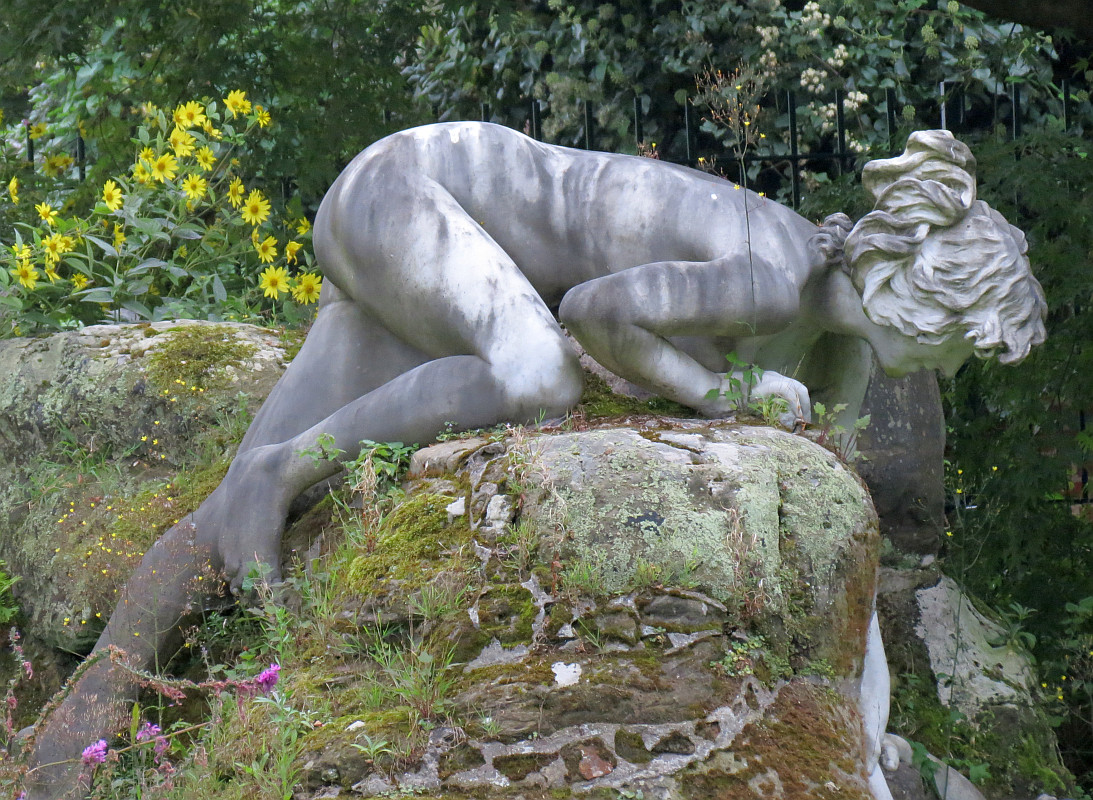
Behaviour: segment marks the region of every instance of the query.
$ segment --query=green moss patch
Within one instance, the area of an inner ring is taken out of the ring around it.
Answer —
[[[190,325],[171,329],[161,334],[166,340],[154,348],[148,357],[148,377],[156,389],[173,391],[180,387],[202,389],[223,385],[225,368],[240,366],[255,353],[256,347],[250,343],[241,341],[232,327],[225,325]]]
[[[860,723],[855,714],[845,709],[846,701],[831,689],[806,682],[794,682],[784,687],[762,721],[747,725],[734,742],[731,751],[720,753],[706,762],[688,770],[682,776],[683,794],[691,800],[731,798],[735,800],[758,800],[769,797],[774,786],[781,786],[784,800],[872,800],[858,760],[861,754],[852,744],[860,734]]]

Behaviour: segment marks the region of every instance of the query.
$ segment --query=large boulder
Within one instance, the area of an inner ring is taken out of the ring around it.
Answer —
[[[36,661],[46,664],[45,652],[87,652],[116,604],[117,593],[144,551],[164,529],[197,505],[218,483],[233,449],[255,411],[282,373],[299,333],[283,338],[273,331],[242,324],[176,321],[125,325],[99,325],[40,338],[0,340],[0,371],[5,376],[0,389],[0,557],[20,579],[14,589],[31,640],[47,645]],[[61,677],[41,668],[38,675],[47,683]]]
[[[598,790],[629,796],[695,798],[871,798],[859,694],[875,585],[879,539],[875,512],[861,482],[834,455],[803,437],[760,427],[651,419],[624,427],[451,441],[415,453],[406,499],[386,516],[374,539],[347,572],[361,592],[344,604],[338,619],[356,641],[392,643],[401,633],[406,653],[428,653],[428,663],[451,665],[447,717],[462,724],[434,729],[416,758],[382,770],[360,756],[362,745],[399,736],[369,708],[342,708],[340,721],[307,738],[306,773],[313,796],[332,796],[334,785],[368,795],[415,787],[448,797],[567,796]],[[376,679],[374,672],[355,678],[343,674],[341,690],[347,697]]]

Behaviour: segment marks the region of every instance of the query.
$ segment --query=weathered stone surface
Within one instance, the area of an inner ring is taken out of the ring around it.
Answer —
[[[722,423],[662,422],[647,432],[618,428],[514,437],[505,441],[421,451],[419,474],[436,474],[436,464],[448,464],[447,482],[468,498],[489,482],[515,509],[514,527],[490,537],[466,514],[453,518],[445,511],[455,496],[421,497],[439,486],[433,478],[409,482],[407,504],[429,510],[439,528],[414,533],[414,542],[429,540],[431,549],[404,563],[391,561],[405,536],[393,530],[379,533],[374,554],[376,579],[347,629],[395,623],[418,641],[440,642],[458,656],[448,713],[464,723],[464,739],[448,744],[431,741],[419,761],[386,773],[387,791],[412,784],[438,793],[561,798],[594,790],[642,793],[647,797],[833,797],[870,800],[857,695],[875,578],[878,534],[870,501],[858,479],[825,449],[789,433]],[[475,553],[466,609],[420,628],[406,613],[423,586],[457,585],[450,560],[458,552]],[[352,775],[356,785],[373,787],[366,776]],[[326,763],[320,751],[308,756],[317,764]]]
[[[936,554],[944,521],[943,463],[945,439],[944,419],[936,375],[933,371],[919,371],[898,379],[887,376],[874,360],[868,389],[860,414],[870,416],[870,423],[859,437],[858,448],[862,455],[858,470],[869,487],[878,515],[882,532],[900,552],[922,555]]]
[[[858,667],[872,602],[877,529],[867,492],[834,455],[809,441],[768,428],[744,426],[711,427],[701,423],[682,423],[669,429],[640,432],[630,429],[608,429],[530,439],[524,446],[530,464],[524,517],[551,534],[542,546],[587,567],[603,590],[619,592],[645,580],[651,567],[665,584],[698,586],[717,601],[752,614],[764,614],[786,621],[784,633],[829,631],[814,640],[814,657],[830,661],[845,675]]]
[[[214,487],[221,471],[215,464],[244,432],[249,412],[257,408],[285,369],[288,345],[271,331],[243,324],[177,321],[130,325],[99,325],[37,339],[0,340],[0,371],[6,376],[0,387],[0,556],[21,579],[14,589],[32,638],[65,652],[82,652],[91,647],[116,601],[116,593],[144,550],[165,526],[188,511]]]
[[[979,612],[951,578],[943,575],[936,585],[916,591],[919,608],[917,632],[927,648],[934,673],[949,675],[948,682],[938,685],[938,698],[944,705],[955,707],[971,719],[989,706],[1001,703],[1033,706],[1030,692],[1033,682],[1031,666],[1025,653],[1004,645],[1004,630]]]

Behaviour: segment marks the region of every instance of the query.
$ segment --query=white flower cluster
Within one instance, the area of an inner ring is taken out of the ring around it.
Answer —
[[[846,62],[849,57],[849,53],[847,47],[842,44],[838,44],[834,49],[833,54],[826,59],[826,63],[834,69],[839,69],[845,66]]]
[[[861,106],[867,102],[868,98],[866,93],[859,91],[850,91],[845,96],[845,108],[850,111],[857,111]]]
[[[815,94],[822,94],[826,89],[824,82],[825,72],[811,67],[805,69],[802,73],[800,79],[800,85],[807,90]]]
[[[847,139],[847,149],[852,152],[858,154],[864,153],[867,149],[864,143],[855,139]]]
[[[761,26],[756,28],[756,32],[759,36],[762,47],[767,48],[780,36],[780,29],[776,26]]]
[[[764,51],[759,59],[759,63],[765,73],[769,75],[774,75],[778,65],[778,59],[776,53],[771,50]]]
[[[832,23],[832,19],[830,15],[822,12],[819,3],[812,0],[804,5],[800,20],[801,24],[808,29],[808,35],[812,38],[819,38],[822,34],[824,28],[830,27]]]
[[[821,123],[821,131],[825,133],[835,128],[835,121],[837,114],[837,108],[835,103],[830,103],[820,106],[817,110]]]

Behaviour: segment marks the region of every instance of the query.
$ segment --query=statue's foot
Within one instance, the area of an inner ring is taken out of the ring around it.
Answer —
[[[284,485],[284,481],[259,458],[264,447],[244,453],[237,457],[224,480],[193,515],[198,543],[205,543],[219,558],[218,566],[229,583],[233,594],[238,594],[246,577],[256,565],[263,570],[265,579],[271,582],[280,582],[280,549],[282,532],[294,493]]]

